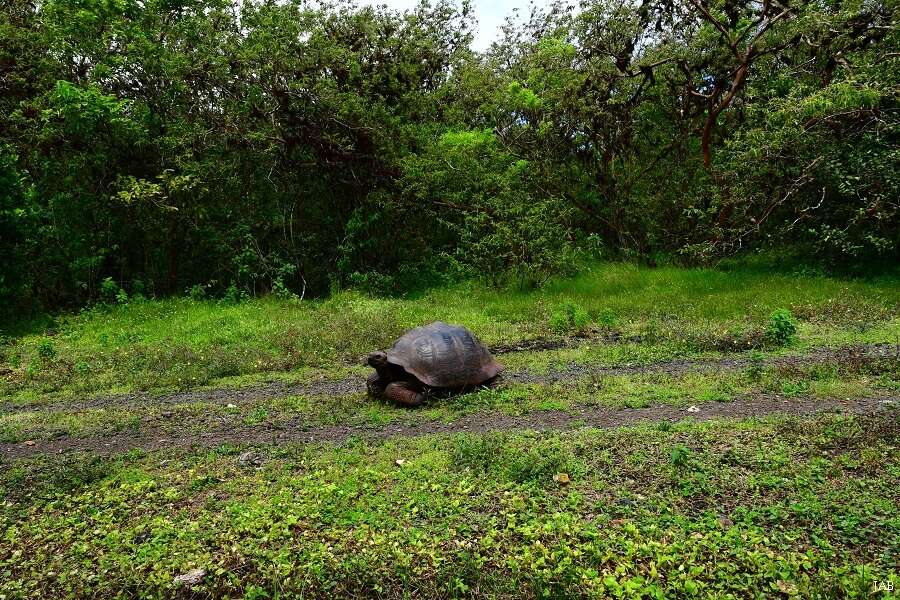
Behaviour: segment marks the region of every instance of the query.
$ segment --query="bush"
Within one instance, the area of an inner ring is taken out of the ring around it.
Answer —
[[[408,157],[404,164],[396,226],[386,227],[382,224],[381,234],[393,243],[396,237],[393,233],[399,226],[414,240],[424,236],[419,245],[435,254],[445,254],[471,274],[495,286],[514,284],[523,289],[541,286],[554,276],[570,273],[575,261],[573,208],[563,197],[544,191],[535,165],[510,152],[490,130],[446,131],[421,154]]]
[[[794,317],[790,311],[786,309],[778,309],[771,314],[766,332],[767,339],[772,343],[781,346],[788,345],[792,341],[797,329]]]
[[[128,293],[118,285],[111,277],[107,277],[101,282],[100,289],[100,294],[101,300],[105,303],[109,303],[124,304],[128,302]]]
[[[188,289],[187,293],[190,298],[195,301],[199,301],[205,299],[207,295],[207,286],[202,284],[195,284]]]

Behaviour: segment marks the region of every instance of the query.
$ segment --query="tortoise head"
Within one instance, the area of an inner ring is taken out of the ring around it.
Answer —
[[[386,353],[381,351],[377,351],[369,354],[367,360],[367,364],[375,369],[384,368],[388,367],[388,358]]]

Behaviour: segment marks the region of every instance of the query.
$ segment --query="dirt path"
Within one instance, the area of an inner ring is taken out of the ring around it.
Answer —
[[[273,382],[242,388],[226,388],[198,390],[158,395],[147,393],[137,393],[44,403],[34,402],[11,405],[0,404],[0,415],[32,411],[75,411],[99,408],[141,408],[149,405],[158,406],[199,403],[240,405],[262,400],[295,396],[324,396],[337,397],[363,393],[365,389],[364,378],[357,376],[331,380],[327,379],[296,384]],[[552,383],[585,376],[607,376],[652,373],[677,375],[693,371],[736,370],[748,367],[752,362],[746,354],[714,359],[677,359],[645,364],[625,364],[612,366],[571,364],[564,368],[544,373],[532,373],[528,371],[507,372],[502,375],[502,382],[507,384]],[[859,364],[863,362],[890,360],[900,361],[897,345],[886,343],[848,346],[836,348],[827,347],[817,348],[803,354],[783,356],[765,359],[760,365],[770,367],[800,367],[823,363]]]
[[[382,426],[315,426],[296,419],[277,428],[270,425],[214,427],[198,434],[174,435],[164,431],[151,429],[138,432],[121,432],[99,437],[67,438],[6,445],[0,449],[0,461],[44,455],[58,456],[73,452],[89,452],[101,455],[112,455],[135,449],[150,451],[168,448],[207,448],[223,444],[314,443],[321,442],[340,443],[354,437],[370,440],[444,433],[505,431],[516,430],[565,430],[582,427],[611,428],[646,422],[704,421],[717,419],[757,417],[776,414],[801,416],[825,412],[835,412],[843,414],[872,414],[887,410],[900,419],[900,397],[863,398],[840,401],[809,398],[786,398],[775,395],[755,395],[728,402],[713,402],[697,405],[694,410],[664,405],[638,409],[593,407],[576,408],[570,411],[540,411],[521,416],[512,416],[500,413],[476,413],[450,423],[428,421],[412,424],[398,424]]]

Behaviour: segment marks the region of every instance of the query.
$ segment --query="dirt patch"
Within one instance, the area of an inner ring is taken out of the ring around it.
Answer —
[[[48,403],[32,402],[24,404],[0,406],[0,414],[34,411],[75,411],[102,408],[133,408],[200,403],[241,405],[269,399],[297,396],[317,397],[321,396],[336,397],[365,393],[364,377],[348,377],[341,379],[323,379],[297,384],[274,382],[243,388],[228,388],[197,390],[160,395],[154,395],[146,392]],[[753,362],[747,355],[714,359],[677,359],[644,364],[629,364],[609,366],[570,364],[563,368],[545,373],[532,373],[528,371],[504,372],[498,384],[554,383],[586,376],[606,376],[654,373],[677,375],[693,371],[732,370],[748,368]],[[801,355],[791,355],[765,359],[758,364],[765,367],[798,368],[822,363],[859,364],[875,361],[891,361],[895,368],[900,368],[900,356],[896,345],[885,343],[849,346],[836,348],[825,347],[815,349]]]
[[[611,428],[646,422],[706,421],[716,419],[737,419],[778,414],[799,416],[827,412],[847,414],[872,414],[886,409],[898,414],[895,407],[900,406],[900,397],[861,398],[844,400],[805,398],[787,398],[772,394],[758,394],[727,402],[704,403],[687,409],[665,405],[636,409],[596,407],[577,407],[570,411],[539,411],[520,416],[514,416],[498,413],[476,413],[449,423],[433,421],[382,426],[316,426],[298,419],[276,426],[269,424],[212,426],[200,433],[172,435],[170,431],[149,429],[136,433],[120,433],[99,437],[70,438],[3,445],[2,456],[5,460],[28,458],[40,455],[61,455],[73,452],[88,452],[100,455],[114,455],[136,449],[151,451],[168,448],[206,448],[227,444],[340,443],[352,438],[375,440],[395,437],[468,432],[478,433],[494,431],[525,430],[567,430],[582,427]]]
[[[565,337],[543,338],[536,338],[489,346],[491,353],[499,355],[515,352],[530,351],[546,351],[577,347],[587,341],[612,344],[622,342],[631,342],[638,343],[642,340],[638,335],[626,338],[616,331],[602,330],[593,330],[580,335],[576,335]]]

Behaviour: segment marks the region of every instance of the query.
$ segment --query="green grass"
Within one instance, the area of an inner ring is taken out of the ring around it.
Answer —
[[[574,307],[577,314],[587,316],[587,328],[639,341],[641,357],[683,356],[745,349],[763,343],[767,319],[776,308],[789,308],[801,319],[797,345],[900,340],[900,281],[889,279],[872,282],[848,281],[823,277],[795,277],[758,271],[662,268],[650,269],[624,264],[599,264],[578,276],[534,292],[498,291],[471,284],[434,290],[411,299],[372,298],[348,291],[325,300],[299,302],[266,298],[235,304],[177,299],[136,302],[125,306],[100,307],[75,315],[57,317],[52,337],[40,331],[12,339],[0,347],[0,396],[21,397],[59,393],[65,395],[190,388],[221,382],[246,383],[290,372],[295,379],[309,378],[353,367],[372,349],[386,347],[407,328],[438,319],[469,326],[489,344],[572,335],[586,328],[580,318],[561,329],[558,317]]]
[[[561,434],[510,433],[443,436],[330,446],[263,447],[256,451],[266,460],[259,468],[239,464],[240,447],[201,453],[132,454],[110,460],[82,457],[10,465],[1,475],[3,535],[0,541],[0,594],[9,597],[94,597],[175,595],[173,577],[196,567],[207,571],[196,592],[200,597],[343,597],[351,594],[399,597],[785,597],[871,597],[877,581],[900,584],[896,566],[900,551],[900,510],[895,486],[900,473],[898,414],[866,419],[831,417],[655,426]],[[572,483],[559,483],[563,472]]]

